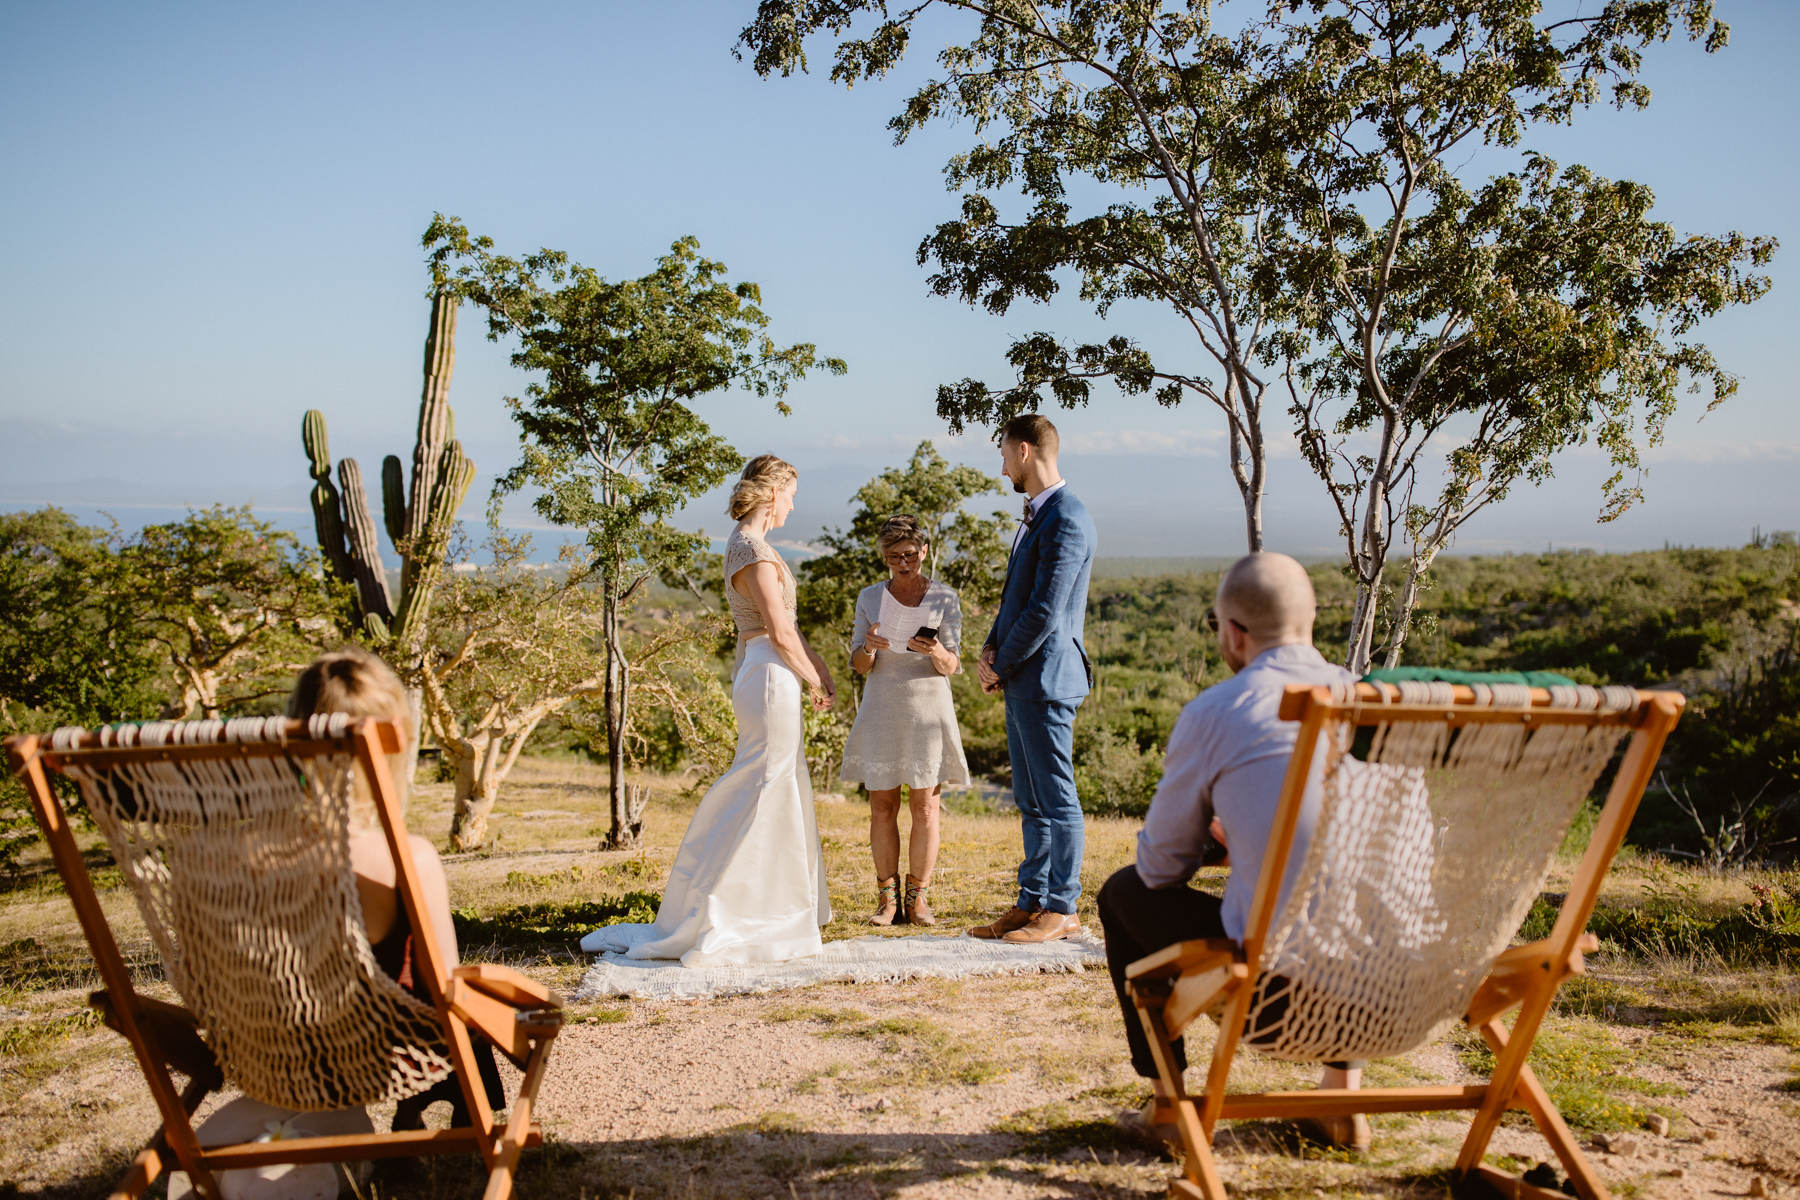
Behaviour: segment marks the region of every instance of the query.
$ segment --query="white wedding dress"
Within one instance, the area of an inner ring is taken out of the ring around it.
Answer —
[[[802,685],[795,673],[781,660],[767,635],[759,636],[762,621],[754,606],[728,585],[735,572],[752,561],[782,561],[762,539],[738,531],[726,545],[727,593],[740,636],[732,696],[739,734],[733,764],[704,796],[682,840],[654,923],[604,926],[582,938],[581,949],[593,953],[622,953],[634,959],[679,959],[685,967],[782,961],[817,954],[821,948],[820,927],[832,919],[809,776],[802,750]],[[794,579],[783,563],[784,600],[792,612]]]

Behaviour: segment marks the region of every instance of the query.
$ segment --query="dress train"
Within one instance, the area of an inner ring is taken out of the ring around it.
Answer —
[[[733,682],[733,705],[739,730],[732,767],[706,792],[682,840],[654,923],[605,926],[590,933],[580,942],[583,951],[621,953],[636,959],[679,959],[684,966],[785,961],[818,953],[822,945],[819,929],[832,917],[809,777],[802,751],[803,716],[800,679],[780,658],[766,636],[749,640]]]

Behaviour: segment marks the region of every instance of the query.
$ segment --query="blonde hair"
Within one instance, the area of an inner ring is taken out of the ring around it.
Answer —
[[[879,551],[884,554],[895,546],[908,542],[916,543],[922,552],[929,546],[929,540],[917,517],[911,514],[897,514],[886,518],[877,538]]]
[[[320,656],[302,671],[289,698],[288,716],[301,719],[316,715],[336,713],[394,721],[401,726],[404,738],[410,738],[411,710],[405,689],[392,669],[381,658],[359,647],[351,646]],[[380,824],[369,786],[358,772],[352,792],[350,818],[353,831],[378,830]],[[406,776],[407,755],[404,751],[388,756],[400,812],[404,810],[410,780]]]
[[[797,471],[792,465],[772,454],[763,454],[750,460],[732,490],[727,514],[734,519],[741,520],[772,501],[777,490],[797,480]]]

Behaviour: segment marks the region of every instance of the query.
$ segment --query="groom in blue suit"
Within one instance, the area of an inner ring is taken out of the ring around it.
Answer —
[[[1072,735],[1075,713],[1094,682],[1082,640],[1088,585],[1097,542],[1094,526],[1083,504],[1068,490],[1058,471],[1058,434],[1053,424],[1041,415],[1025,413],[1002,428],[1003,473],[1026,498],[1023,520],[1010,555],[1000,608],[977,663],[983,691],[1004,693],[1014,797],[1022,816],[1024,852],[1016,904],[993,922],[970,931],[976,937],[1026,944],[1060,939],[1080,929],[1075,914],[1084,842],[1084,824],[1073,775]]]

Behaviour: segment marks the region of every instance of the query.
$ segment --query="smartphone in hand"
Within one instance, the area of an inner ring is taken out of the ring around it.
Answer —
[[[920,628],[915,632],[914,637],[930,640],[936,640],[939,631],[937,627],[933,627],[926,626]]]

